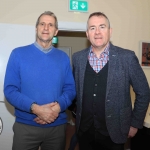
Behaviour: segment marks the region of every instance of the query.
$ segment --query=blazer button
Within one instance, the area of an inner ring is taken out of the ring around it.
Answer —
[[[109,118],[112,116],[110,115],[106,116]]]

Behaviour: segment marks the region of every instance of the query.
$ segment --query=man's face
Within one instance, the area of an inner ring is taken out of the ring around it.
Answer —
[[[58,31],[55,26],[55,20],[52,16],[46,15],[44,15],[40,17],[39,23],[36,29],[36,37],[37,41],[41,46],[41,43],[51,43],[53,36],[56,36],[58,32]]]
[[[89,20],[88,22],[86,36],[87,34],[87,37],[91,43],[92,46],[96,48],[102,48],[106,47],[106,46],[109,42],[111,35],[112,30],[113,29],[109,28],[109,26],[108,22],[106,18],[102,16],[92,16]]]

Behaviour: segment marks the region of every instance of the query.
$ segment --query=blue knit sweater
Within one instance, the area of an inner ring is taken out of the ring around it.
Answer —
[[[75,97],[76,92],[75,91],[75,85],[69,58],[66,53],[58,49],[53,47],[51,51],[47,53],[43,53],[33,44],[22,47],[19,47],[13,50],[11,54],[7,65],[4,83],[4,94],[9,103],[14,106],[15,110],[16,121],[22,123],[31,125],[36,126],[44,127],[55,126],[66,123],[67,121],[67,116],[65,112],[69,105],[71,105],[72,101]],[[37,124],[33,119],[37,116],[31,113],[30,112],[31,103],[35,102],[39,105],[50,103],[55,101],[58,101],[60,105],[61,109],[59,116],[53,123],[44,125]]]

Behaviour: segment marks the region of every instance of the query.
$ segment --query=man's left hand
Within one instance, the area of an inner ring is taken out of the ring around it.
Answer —
[[[138,128],[135,128],[131,126],[128,134],[128,138],[130,138],[134,137],[138,130]]]

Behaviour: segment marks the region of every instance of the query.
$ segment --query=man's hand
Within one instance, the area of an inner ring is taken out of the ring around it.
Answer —
[[[43,120],[38,117],[37,116],[34,120],[36,123],[41,124],[49,124],[47,122]]]
[[[138,130],[138,128],[135,128],[131,126],[128,134],[128,138],[130,138],[134,137]]]
[[[56,102],[53,102],[53,103],[42,105],[40,106],[36,104],[33,104],[33,113],[37,115],[37,117],[33,120],[40,124],[45,124],[53,122],[58,116],[60,111],[60,107],[57,106],[60,105]]]
[[[61,111],[59,103],[56,102],[56,103],[57,104],[52,106],[52,110],[59,113]]]

